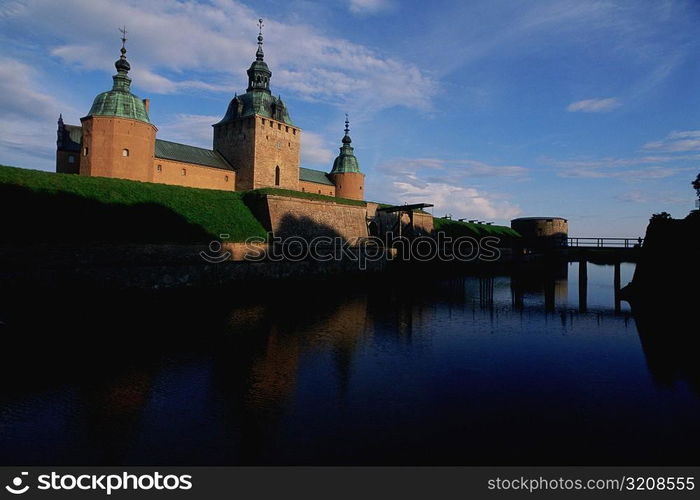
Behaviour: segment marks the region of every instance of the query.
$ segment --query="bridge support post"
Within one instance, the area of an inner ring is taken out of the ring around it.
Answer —
[[[621,312],[621,301],[620,297],[621,281],[621,265],[620,261],[616,261],[614,265],[614,292],[615,310],[616,314]]]
[[[579,311],[583,313],[587,311],[587,260],[583,251],[579,259],[579,281],[578,285],[579,289]]]

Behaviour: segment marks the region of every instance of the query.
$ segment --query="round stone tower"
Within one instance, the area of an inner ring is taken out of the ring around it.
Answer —
[[[111,90],[100,94],[96,97],[88,114],[81,119],[82,127],[82,136],[80,168],[80,175],[113,177],[144,181],[152,181],[155,146],[156,127],[149,121],[147,100],[142,100],[130,92],[131,79],[128,75],[130,65],[126,58],[125,41],[126,30],[123,29],[121,56],[115,63],[117,74],[113,76],[113,86]]]
[[[360,172],[358,161],[354,154],[354,149],[351,145],[352,140],[349,135],[349,121],[346,114],[345,127],[345,134],[342,140],[342,145],[340,149],[340,153],[334,162],[333,167],[329,175],[336,188],[336,197],[358,200],[364,200],[364,174]]]

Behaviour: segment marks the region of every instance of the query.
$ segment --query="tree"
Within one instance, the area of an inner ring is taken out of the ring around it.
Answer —
[[[652,214],[651,221],[662,220],[669,220],[673,217],[668,213],[664,211],[662,211],[664,212]]]
[[[692,183],[693,188],[696,190],[696,194],[700,200],[700,172]]]

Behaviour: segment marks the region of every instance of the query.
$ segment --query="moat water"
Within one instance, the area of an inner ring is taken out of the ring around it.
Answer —
[[[0,401],[0,464],[416,464],[533,465],[694,464],[700,444],[700,384],[696,323],[684,323],[690,311],[632,311],[625,301],[616,309],[612,266],[589,265],[585,308],[580,307],[577,263],[527,273],[423,279],[400,277],[367,283],[327,282],[279,285],[259,290],[198,291],[120,296],[69,291],[47,296],[7,295],[0,306],[0,332],[3,337]],[[633,265],[622,264],[622,285],[632,278]],[[674,331],[667,331],[665,317],[675,317]]]

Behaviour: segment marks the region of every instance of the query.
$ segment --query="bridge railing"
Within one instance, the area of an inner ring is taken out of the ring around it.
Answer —
[[[643,238],[603,238],[581,237],[567,237],[567,245],[570,247],[604,248],[633,248],[636,246],[641,246],[643,243]]]

